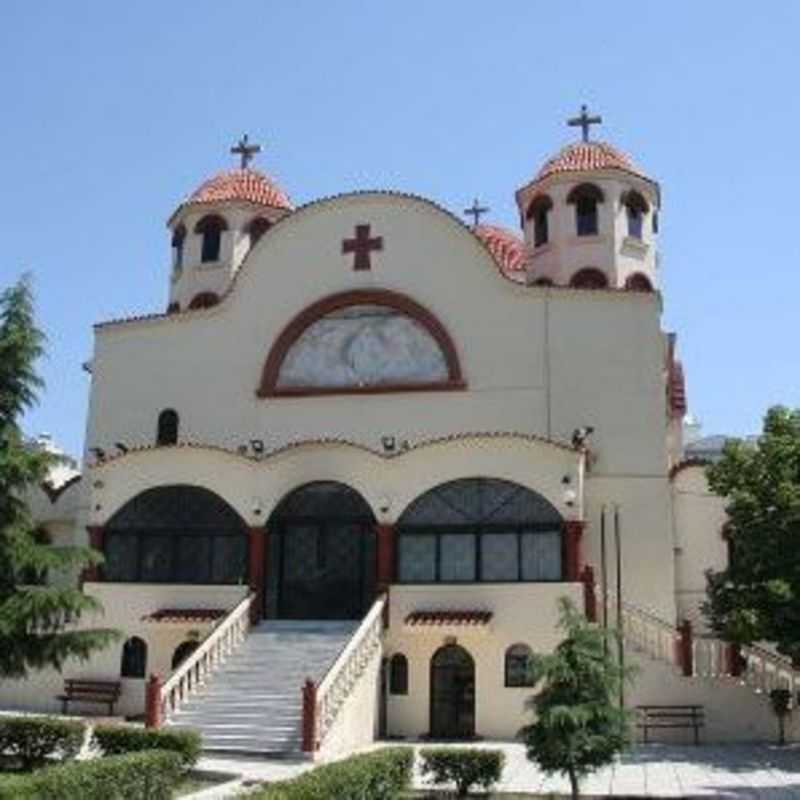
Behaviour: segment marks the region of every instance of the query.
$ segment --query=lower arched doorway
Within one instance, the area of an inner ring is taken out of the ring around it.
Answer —
[[[457,645],[447,645],[436,651],[431,660],[430,689],[430,734],[432,738],[445,739],[462,739],[475,737],[475,670],[473,658],[465,649]]]
[[[271,517],[269,527],[274,536],[274,546],[270,556],[270,578],[277,590],[267,600],[267,615],[287,619],[328,620],[350,620],[362,618],[374,598],[375,574],[374,516],[369,506],[359,493],[346,485],[334,482],[316,482],[295,490],[283,500]]]

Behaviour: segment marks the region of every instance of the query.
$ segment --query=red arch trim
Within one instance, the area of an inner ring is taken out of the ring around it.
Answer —
[[[333,395],[338,394],[376,394],[393,392],[461,390],[466,387],[454,342],[443,324],[428,310],[404,294],[386,290],[354,290],[338,293],[321,299],[302,311],[289,322],[277,338],[270,351],[262,371],[261,381],[256,393],[260,397]],[[448,380],[425,383],[389,383],[360,387],[356,386],[344,387],[339,386],[281,387],[277,385],[281,366],[290,348],[312,323],[334,311],[354,305],[378,305],[393,308],[415,320],[427,330],[441,348],[448,370]]]

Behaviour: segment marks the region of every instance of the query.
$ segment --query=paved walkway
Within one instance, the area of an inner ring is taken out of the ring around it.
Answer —
[[[800,745],[781,748],[762,745],[732,745],[684,747],[662,745],[639,746],[624,756],[618,764],[594,774],[583,784],[583,792],[590,796],[693,797],[706,796],[729,798],[765,798],[769,800],[800,799]],[[546,777],[526,759],[523,746],[516,743],[483,743],[471,746],[481,748],[502,748],[507,758],[502,785],[498,787],[501,792],[564,793],[568,791],[568,781],[557,777]],[[298,762],[208,758],[201,761],[200,768],[242,774],[246,781],[273,781],[291,777],[309,768],[308,763]],[[415,775],[415,786],[424,787],[420,775]],[[217,797],[232,796],[233,787]]]

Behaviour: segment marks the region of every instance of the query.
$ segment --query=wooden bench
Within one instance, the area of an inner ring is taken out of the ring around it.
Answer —
[[[108,704],[109,716],[112,716],[115,703],[119,700],[121,692],[121,682],[87,679],[65,679],[64,686],[64,693],[56,698],[62,702],[62,713],[66,715],[69,702]]]
[[[704,726],[704,707],[700,705],[642,705],[636,707],[638,712],[639,720],[637,727],[643,730],[643,743],[649,743],[649,730],[655,728],[694,729],[694,744],[699,745],[699,729]]]

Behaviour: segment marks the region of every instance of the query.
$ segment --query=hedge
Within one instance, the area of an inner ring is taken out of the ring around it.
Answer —
[[[253,800],[334,800],[395,800],[410,786],[413,752],[412,748],[386,748],[319,767],[290,781],[271,784],[248,796]]]
[[[29,771],[44,764],[50,759],[67,760],[75,757],[82,747],[86,728],[82,722],[63,720],[45,717],[21,716],[19,717],[0,717],[0,753],[15,759],[23,770]]]
[[[0,781],[0,800],[96,800],[172,800],[174,789],[185,774],[180,754],[172,752],[151,751],[84,761],[78,761],[45,769],[26,776],[15,777]]]
[[[157,749],[180,753],[184,767],[189,768],[197,762],[201,751],[201,736],[195,731],[172,730],[168,729],[155,730],[119,725],[99,725],[94,728],[93,743],[107,756]]]
[[[506,757],[502,751],[465,748],[424,748],[420,750],[421,763],[421,771],[424,776],[431,775],[433,784],[455,784],[458,797],[467,797],[472,787],[479,787],[488,792],[501,779]]]

